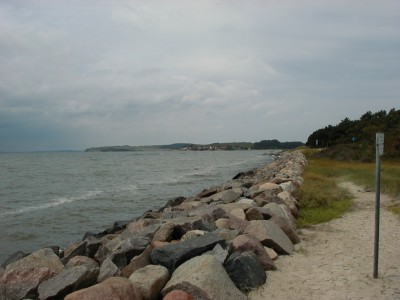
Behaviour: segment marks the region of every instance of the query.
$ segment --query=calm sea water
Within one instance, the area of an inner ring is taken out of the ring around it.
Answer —
[[[102,153],[85,152],[47,153],[0,154],[0,263],[17,250],[27,252],[51,245],[57,245],[64,247],[73,241],[80,240],[86,231],[99,232],[112,225],[113,221],[133,218],[141,215],[149,209],[158,209],[169,200],[179,196],[193,196],[204,188],[220,184],[230,179],[239,172],[262,166],[272,160],[272,156],[263,154],[267,151],[216,151],[212,152],[170,151],[142,151],[144,152]]]

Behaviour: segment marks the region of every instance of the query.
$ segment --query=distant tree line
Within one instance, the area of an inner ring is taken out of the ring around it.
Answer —
[[[311,134],[308,138],[306,145],[315,148],[315,147],[320,148],[346,144],[357,144],[365,148],[371,149],[375,147],[375,132],[381,132],[385,133],[385,154],[388,156],[400,156],[400,110],[395,110],[394,108],[387,112],[383,110],[373,113],[369,111],[363,115],[357,120],[351,120],[347,117],[338,124],[334,126],[330,125],[317,130]]]
[[[254,149],[293,149],[299,146],[305,145],[304,144],[304,143],[296,141],[292,142],[281,142],[275,139],[271,140],[263,140],[259,142],[254,143],[253,148]]]

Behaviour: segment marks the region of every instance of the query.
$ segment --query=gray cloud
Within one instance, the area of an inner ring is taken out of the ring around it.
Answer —
[[[398,108],[400,63],[400,5],[398,1],[338,1],[334,3],[326,1],[145,1],[40,1],[0,1],[0,151],[20,151],[50,149],[82,149],[92,146],[119,144],[137,145],[179,142],[252,141],[273,138],[304,141],[311,132],[328,124],[336,124],[346,117],[357,118],[366,111]]]

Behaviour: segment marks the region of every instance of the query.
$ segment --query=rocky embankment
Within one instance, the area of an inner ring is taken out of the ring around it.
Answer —
[[[283,152],[280,157],[266,166],[236,175],[232,180],[219,186],[206,189],[197,195],[189,198],[179,197],[157,211],[146,212],[142,217],[132,220],[115,222],[114,226],[100,233],[86,233],[82,240],[72,244],[60,252],[58,247],[44,248],[30,254],[18,252],[7,259],[0,268],[0,299],[89,299],[246,299],[247,292],[266,282],[268,272],[277,269],[274,261],[278,256],[292,254],[299,239],[296,232],[296,220],[299,204],[291,194],[303,183],[301,176],[306,160],[301,152]]]

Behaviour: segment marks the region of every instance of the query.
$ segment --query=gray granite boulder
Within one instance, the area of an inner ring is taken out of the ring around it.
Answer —
[[[153,264],[158,264],[162,265],[167,268],[172,272],[180,265],[186,261],[196,256],[200,255],[209,250],[213,249],[217,243],[221,243],[225,241],[219,237],[218,234],[212,233],[208,233],[208,234],[177,243],[169,244],[159,248],[154,249],[150,254],[150,258]]]
[[[69,268],[83,265],[89,268],[98,268],[99,266],[98,262],[93,259],[86,256],[76,256],[72,258],[71,258],[67,264],[65,265],[65,269]]]
[[[70,293],[80,289],[85,288],[92,285],[96,283],[97,277],[99,273],[99,268],[88,268],[85,266],[77,266],[65,270],[53,277],[39,285],[38,290],[39,298],[40,300],[53,299],[61,299]]]
[[[47,268],[55,273],[59,273],[65,268],[61,261],[59,257],[54,253],[52,249],[48,248],[44,248],[37,251],[21,259],[7,265],[5,273],[15,269],[22,268]]]
[[[119,276],[121,273],[121,272],[118,266],[109,258],[106,258],[101,265],[98,277],[97,278],[97,282],[102,282],[111,277],[115,276]]]
[[[295,219],[291,213],[287,205],[274,203],[270,203],[263,207],[271,213],[270,221],[271,221],[278,225],[285,233],[289,237],[293,244],[296,244],[300,242],[300,238],[297,234],[296,229],[297,227]]]
[[[280,227],[273,222],[268,220],[259,220],[255,221],[251,221],[247,227],[244,232],[249,235],[254,237],[260,241],[263,245],[271,248],[275,250],[279,254],[292,254],[294,251],[294,247],[292,242],[287,236],[280,228]]]
[[[230,189],[222,191],[211,196],[206,198],[203,198],[202,202],[208,203],[215,202],[231,203],[235,201],[240,198],[243,194],[243,189],[241,188],[232,188],[234,189]]]
[[[44,267],[45,268],[19,268],[8,271],[4,276],[0,277],[0,299],[14,299],[33,298],[37,298],[37,289],[40,284],[45,281],[56,275],[56,273],[48,268]]]
[[[226,299],[245,300],[247,297],[235,286],[222,265],[214,256],[208,255],[201,255],[193,258],[187,261],[175,270],[175,271],[165,287],[162,291],[162,295],[167,295],[170,291],[177,290],[182,290],[193,296],[194,299],[204,300],[217,299]]]
[[[132,274],[128,279],[135,284],[139,289],[144,300],[157,300],[162,289],[164,288],[170,277],[168,269],[162,266],[158,265],[149,265],[145,267],[140,269],[139,269]]]
[[[108,279],[103,282],[81,290],[77,291],[66,296],[64,300],[97,300],[101,299],[124,300],[129,300],[133,299],[138,300],[143,300],[142,296],[138,288],[130,281],[126,278],[118,277],[113,277]]]
[[[134,257],[126,267],[122,270],[121,275],[124,277],[128,278],[133,272],[150,264],[151,263],[150,259],[150,255],[154,248],[152,244],[151,244],[139,255]]]

